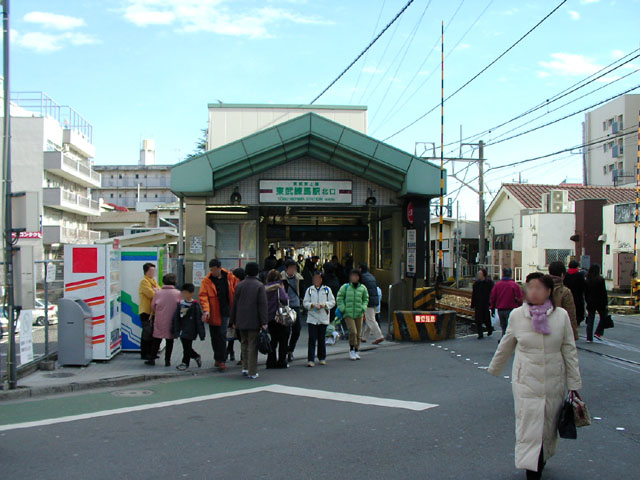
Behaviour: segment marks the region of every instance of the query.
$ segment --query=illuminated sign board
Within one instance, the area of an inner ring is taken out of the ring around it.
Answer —
[[[415,314],[414,317],[414,321],[416,324],[419,323],[436,323],[437,319],[437,315],[433,314]]]

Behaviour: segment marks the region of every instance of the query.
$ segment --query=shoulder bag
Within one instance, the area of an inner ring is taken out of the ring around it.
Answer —
[[[279,293],[280,289],[279,286],[277,290],[278,302],[278,308],[275,315],[275,319],[276,323],[280,324],[286,327],[292,326],[296,322],[297,316],[296,311],[290,308],[288,300],[286,305],[282,305],[280,301],[280,297]]]
[[[558,433],[561,438],[568,439],[576,439],[577,435],[573,404],[569,395],[565,399],[561,408],[558,424]]]

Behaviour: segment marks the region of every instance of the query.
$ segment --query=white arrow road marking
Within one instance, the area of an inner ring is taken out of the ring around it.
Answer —
[[[0,425],[0,432],[21,429],[52,425],[62,423],[136,412],[219,399],[264,392],[335,401],[382,407],[405,409],[415,411],[422,411],[437,407],[437,404],[424,403],[350,394],[277,385],[266,386],[181,399],[134,406],[55,418],[5,425]]]

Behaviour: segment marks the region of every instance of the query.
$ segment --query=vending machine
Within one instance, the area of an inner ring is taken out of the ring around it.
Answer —
[[[93,354],[93,360],[109,360],[122,349],[121,333],[120,302],[121,289],[120,284],[120,251],[115,249],[110,245],[94,244],[96,245],[64,245],[64,268],[65,298],[83,300],[91,309],[93,332],[92,336]]]
[[[139,351],[142,332],[142,327],[139,312],[139,285],[144,273],[143,268],[144,264],[151,263],[156,266],[156,279],[160,286],[163,275],[167,273],[169,262],[164,247],[127,247],[120,250],[121,260],[121,294],[122,316],[122,350],[127,351]]]

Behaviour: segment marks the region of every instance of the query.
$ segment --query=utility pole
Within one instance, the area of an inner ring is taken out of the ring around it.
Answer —
[[[7,293],[7,318],[9,322],[9,331],[7,363],[8,367],[9,388],[14,390],[17,386],[16,363],[16,350],[15,335],[16,325],[14,303],[13,264],[13,255],[14,247],[12,221],[11,157],[11,150],[10,146],[11,132],[10,97],[10,80],[9,43],[10,39],[9,30],[10,26],[9,19],[9,0],[2,0],[3,16],[3,70],[4,80],[3,84],[4,92],[3,147],[2,154],[3,170],[4,204],[5,210],[4,214],[5,282]]]
[[[484,192],[484,141],[480,140],[478,144],[479,154],[478,164],[479,174],[478,178],[479,186],[478,190],[479,200],[479,256],[478,263],[482,265],[486,263],[486,241],[485,236],[486,234]]]

